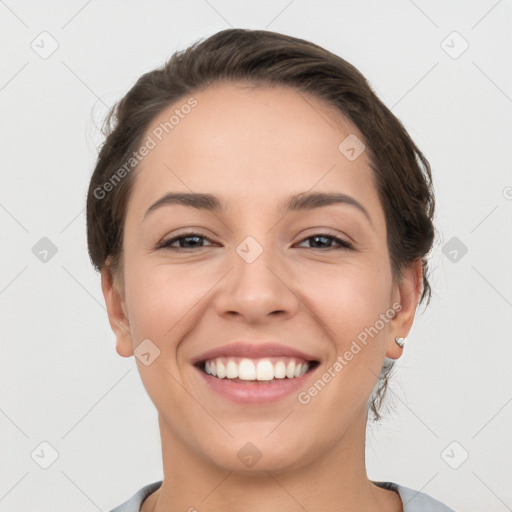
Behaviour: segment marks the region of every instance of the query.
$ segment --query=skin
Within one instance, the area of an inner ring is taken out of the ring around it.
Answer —
[[[418,260],[405,269],[400,283],[392,275],[386,240],[385,216],[374,183],[367,152],[350,162],[337,148],[350,133],[365,139],[351,123],[319,99],[282,87],[251,88],[243,84],[217,84],[194,94],[199,104],[152,150],[139,166],[127,209],[124,228],[122,279],[117,287],[107,265],[101,270],[102,287],[119,355],[130,358],[141,341],[149,338],[161,353],[148,367],[136,359],[144,387],[158,410],[164,469],[163,486],[143,501],[143,512],[241,510],[248,512],[346,510],[400,512],[403,506],[397,493],[377,487],[366,475],[364,448],[368,401],[386,356],[397,360],[403,351],[394,341],[395,336],[406,337],[412,325],[421,289],[421,264]],[[403,307],[307,406],[298,402],[296,394],[268,405],[235,404],[211,391],[191,364],[191,359],[212,348],[240,339],[273,340],[314,355],[321,362],[305,389],[324,373],[350,346],[359,333],[376,322],[397,301]],[[285,213],[277,207],[290,195],[308,191],[345,193],[363,204],[372,222],[354,206],[339,204]],[[226,203],[226,211],[213,213],[181,205],[168,205],[143,215],[165,192],[199,192],[213,194]],[[186,233],[192,227],[207,238],[183,252],[156,248],[158,243]],[[252,236],[264,250],[250,265],[238,255],[235,248],[248,236]],[[263,457],[250,469],[236,455],[248,441],[255,445]],[[353,244],[353,250],[339,248],[336,242],[308,238],[325,231]],[[186,101],[173,104],[153,121],[147,135]]]

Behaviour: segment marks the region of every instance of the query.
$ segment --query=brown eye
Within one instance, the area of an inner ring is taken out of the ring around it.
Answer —
[[[176,250],[200,248],[205,246],[203,241],[207,240],[211,242],[208,238],[200,234],[196,233],[186,233],[161,243],[158,247],[160,249],[164,248]],[[177,241],[178,245],[175,245]]]
[[[307,248],[319,248],[325,250],[335,249],[342,250],[353,249],[352,245],[346,241],[332,235],[326,234],[315,234],[315,235],[305,238],[301,243],[308,241],[313,240],[313,246]],[[339,245],[332,247],[332,241]]]

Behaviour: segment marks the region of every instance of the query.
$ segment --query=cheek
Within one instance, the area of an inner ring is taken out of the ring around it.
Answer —
[[[334,338],[340,350],[365,329],[373,325],[390,306],[389,301],[392,283],[390,271],[385,267],[377,264],[369,265],[354,265],[335,267],[329,266],[321,273],[317,272],[307,279],[303,279],[303,296],[322,320],[327,328],[328,335]]]
[[[201,308],[201,300],[206,298],[209,291],[218,278],[213,274],[212,269],[204,272],[178,265],[173,266],[164,264],[156,265],[145,264],[141,260],[138,265],[134,263],[131,269],[127,268],[126,287],[131,331],[135,342],[148,338],[158,345],[161,351],[168,351],[175,346],[172,340],[178,340],[183,333],[191,317],[197,315],[197,311]]]
[[[146,366],[136,358],[136,362],[142,382],[149,396],[159,411],[169,409],[169,403],[178,408],[182,407],[186,409],[188,397],[178,383],[180,379],[179,362],[179,344],[197,321],[197,315],[201,308],[201,300],[212,286],[210,282],[212,278],[210,271],[210,278],[199,273],[176,266],[147,264],[134,262],[131,267],[126,269],[126,287],[131,336],[134,349],[144,340],[149,339],[159,350],[153,349],[152,354],[159,353],[153,362]]]
[[[318,276],[308,281],[304,295],[312,302],[308,303],[322,323],[325,334],[331,343],[332,351],[325,369],[327,379],[334,375],[328,390],[316,404],[340,411],[340,422],[343,416],[342,411],[353,410],[364,404],[376,383],[385,356],[387,331],[391,313],[389,301],[392,283],[391,270],[376,261],[371,264],[345,266],[331,270],[326,269],[329,275]],[[344,407],[339,407],[340,400]]]
[[[349,416],[364,407],[378,379],[385,354],[385,344],[388,326],[393,311],[389,302],[391,282],[391,275],[386,272],[385,268],[352,266],[351,268],[339,269],[319,279],[317,274],[310,282],[304,282],[304,296],[308,297],[308,306],[319,320],[332,349],[326,362],[312,386],[302,391],[301,399],[309,401],[310,412],[317,411],[318,417],[322,418],[325,411],[329,411],[330,419],[337,425],[344,424]]]

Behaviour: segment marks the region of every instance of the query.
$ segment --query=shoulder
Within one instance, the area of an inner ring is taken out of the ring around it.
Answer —
[[[442,503],[426,494],[392,482],[373,482],[377,485],[383,488],[398,492],[403,504],[403,512],[454,512],[453,510]],[[163,481],[158,481],[143,487],[138,491],[128,500],[111,511],[112,512],[139,512],[143,502],[149,495],[157,490],[161,485]]]
[[[139,512],[141,506],[143,502],[149,495],[157,490],[161,485],[163,481],[159,481],[145,486],[138,491],[128,500],[111,511],[112,512]]]
[[[403,512],[454,512],[453,510],[439,501],[426,494],[392,482],[373,482],[377,485],[384,488],[398,492],[403,504]]]

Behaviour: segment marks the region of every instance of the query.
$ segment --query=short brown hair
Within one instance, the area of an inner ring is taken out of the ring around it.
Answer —
[[[430,165],[410,137],[401,123],[376,95],[363,75],[352,65],[342,58],[311,42],[271,31],[240,29],[226,29],[181,51],[174,53],[164,66],[142,75],[131,89],[111,110],[106,120],[105,141],[101,148],[90,183],[87,199],[87,234],[89,255],[94,266],[98,271],[107,263],[115,276],[121,275],[123,231],[127,203],[134,178],[134,172],[124,173],[125,177],[109,188],[108,197],[99,197],[98,190],[105,192],[104,186],[130,158],[140,145],[151,122],[166,107],[217,82],[247,82],[254,85],[287,86],[324,100],[353,123],[363,135],[380,200],[384,209],[388,236],[387,241],[393,275],[400,278],[402,269],[419,258],[423,267],[423,286],[420,301],[430,300],[431,292],[427,274],[428,268],[427,256],[434,241],[434,199]],[[379,413],[393,363],[386,360],[368,405],[376,419],[381,419]]]

